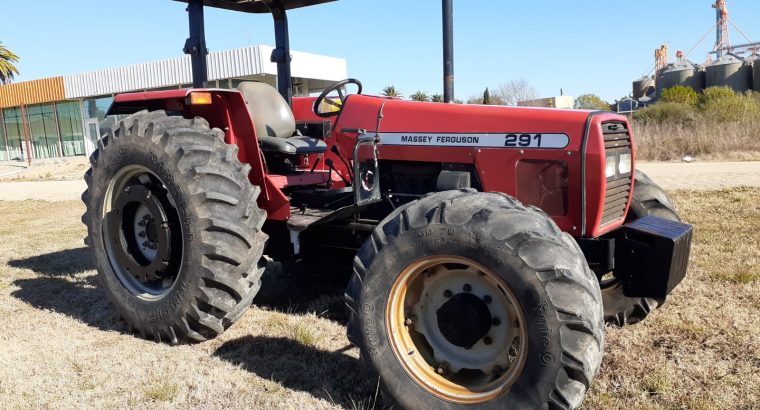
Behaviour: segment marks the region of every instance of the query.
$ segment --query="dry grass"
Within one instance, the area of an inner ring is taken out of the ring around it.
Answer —
[[[113,318],[113,312],[94,283],[94,269],[82,242],[85,231],[78,218],[83,209],[78,202],[0,202],[0,408],[80,408],[84,404],[96,408],[252,408],[273,409],[382,408],[375,383],[361,371],[357,350],[346,341],[340,287],[308,283],[297,287],[307,293],[298,297],[289,292],[293,279],[275,269],[256,306],[219,339],[198,345],[171,347],[139,339],[128,334],[124,324]],[[674,199],[688,221],[697,227],[690,273],[683,285],[676,290],[666,306],[642,324],[623,329],[608,329],[608,343],[601,371],[584,406],[593,409],[624,408],[753,408],[760,400],[760,282],[759,261],[760,221],[759,188],[708,192],[677,192]]]
[[[660,161],[679,160],[687,155],[710,161],[723,160],[743,161],[760,160],[760,122],[752,121],[721,123],[700,118],[685,123],[671,122],[650,122],[634,121],[634,134],[637,150],[637,159],[648,161]]]

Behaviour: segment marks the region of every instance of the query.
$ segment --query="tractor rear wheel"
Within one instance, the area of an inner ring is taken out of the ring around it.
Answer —
[[[82,219],[88,228],[87,242],[93,253],[101,285],[118,313],[132,329],[142,336],[174,344],[203,341],[220,335],[249,308],[259,288],[262,269],[259,264],[267,237],[260,229],[267,216],[255,203],[261,191],[247,180],[250,166],[239,163],[237,146],[225,144],[222,130],[212,129],[202,118],[186,119],[159,111],[138,113],[120,122],[101,140],[91,159],[92,168],[84,175],[89,189],[81,196],[87,209]]]
[[[658,308],[665,302],[661,299],[630,297],[624,295],[622,283],[609,273],[601,278],[600,284],[604,301],[604,307],[605,321],[614,326],[622,327],[626,325],[638,323],[643,320],[653,311]],[[680,222],[680,218],[666,192],[642,172],[637,170],[635,180],[633,196],[626,222],[631,222],[642,217],[649,215]]]
[[[601,296],[598,283],[573,238],[561,232],[548,216],[535,208],[527,208],[507,195],[461,190],[433,194],[397,209],[380,224],[359,251],[346,295],[350,316],[348,327],[349,339],[360,348],[364,363],[380,380],[385,395],[394,404],[404,409],[517,408],[574,408],[580,404],[601,362],[604,340]]]

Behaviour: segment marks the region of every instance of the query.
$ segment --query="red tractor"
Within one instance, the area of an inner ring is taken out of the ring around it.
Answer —
[[[194,88],[118,95],[108,113],[126,116],[101,140],[85,176],[89,188],[82,196],[88,210],[83,217],[102,285],[119,314],[139,335],[170,343],[199,342],[219,336],[246,312],[261,286],[263,254],[279,261],[308,260],[338,275],[343,261],[353,259],[353,272],[345,293],[349,313],[348,338],[359,348],[366,367],[379,378],[387,399],[401,408],[574,408],[580,404],[602,360],[605,321],[620,326],[642,320],[663,301],[686,274],[692,228],[680,222],[666,194],[635,169],[633,136],[627,118],[612,113],[413,102],[363,95],[361,83],[351,78],[332,85],[318,97],[292,97],[286,10],[332,0],[187,0],[191,33],[185,51],[192,55]],[[278,90],[261,83],[245,82],[236,90],[207,89],[203,6],[274,15],[277,45],[272,57],[278,64]]]

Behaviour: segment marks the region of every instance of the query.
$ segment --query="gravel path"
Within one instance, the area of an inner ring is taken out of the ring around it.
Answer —
[[[760,187],[760,162],[697,162],[693,163],[638,163],[636,168],[643,171],[666,190],[684,189],[693,190],[708,190],[741,186],[749,186]]]
[[[0,183],[0,201],[13,201],[34,200],[57,201],[78,200],[86,187],[84,180],[76,180],[72,181],[54,181],[32,182],[12,182]]]
[[[666,190],[684,189],[695,190],[706,190],[744,186],[753,186],[760,187],[760,162],[699,162],[695,163],[638,163],[638,168],[645,172]],[[78,200],[86,185],[82,179],[72,181],[16,182],[0,183],[0,200],[11,201],[34,200],[59,201],[68,200]]]

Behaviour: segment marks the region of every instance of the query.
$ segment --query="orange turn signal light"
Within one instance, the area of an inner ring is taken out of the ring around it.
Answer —
[[[210,92],[191,92],[189,98],[189,105],[208,105],[212,104],[212,96]]]

